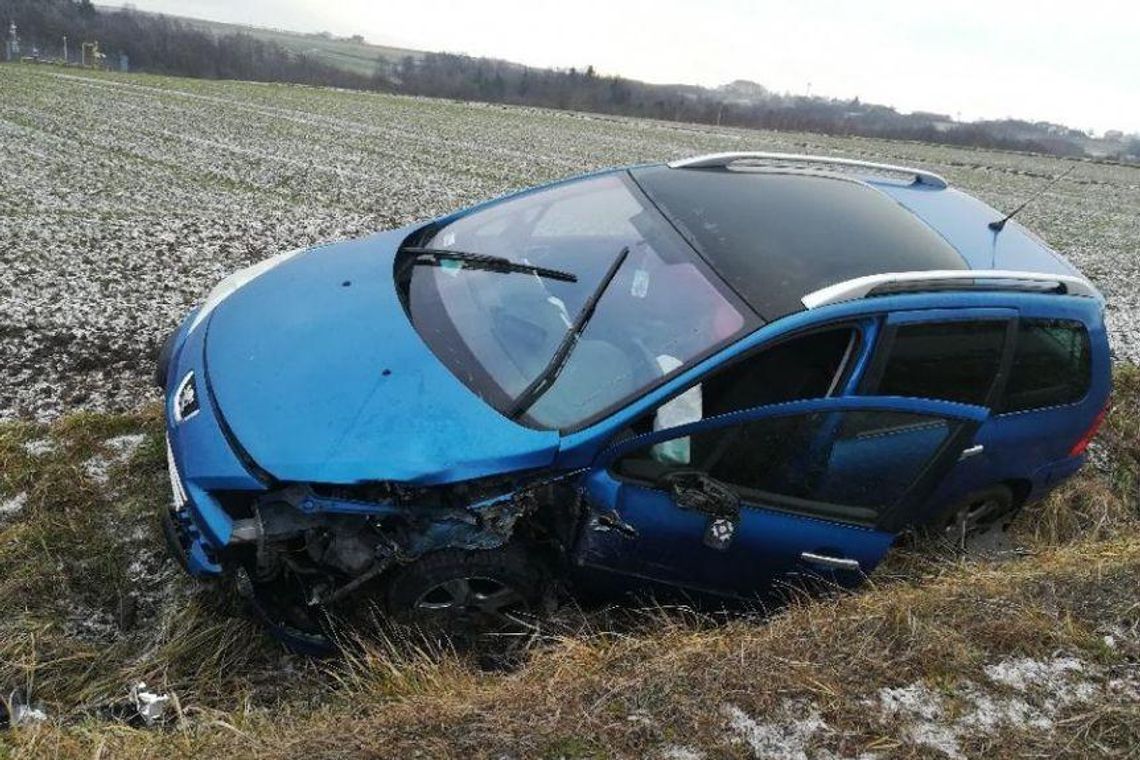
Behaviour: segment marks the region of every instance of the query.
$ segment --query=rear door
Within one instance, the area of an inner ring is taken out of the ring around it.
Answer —
[[[881,397],[833,397],[775,404],[724,415],[632,438],[604,452],[586,478],[586,497],[591,513],[577,541],[577,563],[587,573],[621,576],[626,586],[675,587],[738,597],[765,596],[787,584],[801,585],[811,578],[852,587],[883,558],[913,505],[929,493],[959,456],[988,412],[983,407],[945,402]]]
[[[1012,352],[1019,322],[1019,312],[1012,308],[955,308],[951,309],[929,309],[893,313],[887,316],[872,361],[860,384],[860,393],[869,396],[886,395],[949,401],[986,407],[994,410],[1010,377]],[[1002,432],[991,415],[990,422],[980,430],[942,484],[926,501],[915,505],[912,519],[918,524],[930,519],[947,504],[1002,479],[1001,463],[1019,448],[1002,439]],[[1031,442],[1021,441],[1021,448]]]

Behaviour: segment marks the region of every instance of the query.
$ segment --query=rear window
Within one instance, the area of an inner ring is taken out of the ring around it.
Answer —
[[[986,405],[1001,362],[1007,328],[1005,320],[989,321],[964,321],[902,325],[897,329],[877,390],[878,395],[901,396],[943,400],[978,405]]]
[[[1091,383],[1091,352],[1088,332],[1081,323],[1067,320],[1045,320],[1023,319],[1019,324],[1015,353],[1007,388],[1003,411],[1012,412],[1068,404],[1078,401],[1086,395]]]

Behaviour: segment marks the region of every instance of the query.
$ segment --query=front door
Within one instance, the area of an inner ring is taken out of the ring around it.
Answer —
[[[989,411],[982,407],[943,402],[881,397],[838,397],[781,403],[719,416],[629,439],[604,452],[586,479],[586,498],[591,511],[579,537],[576,560],[586,575],[618,574],[623,586],[670,587],[737,597],[767,596],[772,590],[813,578],[848,586],[855,585],[878,564],[903,526],[911,507],[932,489],[960,455]]]

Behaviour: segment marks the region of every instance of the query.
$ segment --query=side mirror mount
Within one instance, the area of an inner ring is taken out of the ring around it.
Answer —
[[[665,474],[659,482],[668,488],[679,507],[735,521],[739,514],[740,505],[739,498],[730,488],[702,472],[691,470],[680,470]]]

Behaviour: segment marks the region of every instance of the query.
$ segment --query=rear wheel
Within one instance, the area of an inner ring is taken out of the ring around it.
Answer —
[[[1011,490],[1005,486],[995,486],[971,494],[946,510],[940,519],[930,526],[932,532],[955,544],[963,544],[968,538],[985,533],[997,527],[1005,527],[1012,519],[1016,511]]]

